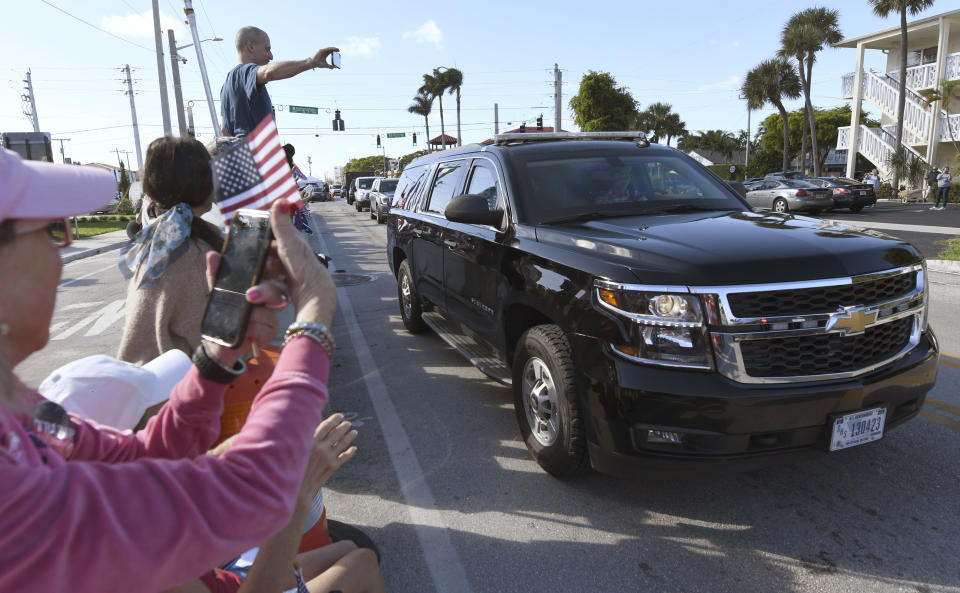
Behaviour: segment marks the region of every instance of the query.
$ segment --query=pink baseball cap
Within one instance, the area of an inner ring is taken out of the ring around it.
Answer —
[[[9,219],[49,219],[89,213],[110,201],[116,195],[117,185],[115,177],[108,171],[90,167],[55,164],[21,159],[20,155],[9,150],[0,148],[0,211],[0,222]]]

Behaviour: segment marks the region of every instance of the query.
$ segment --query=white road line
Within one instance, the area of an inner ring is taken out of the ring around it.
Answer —
[[[441,514],[436,508],[433,495],[397,412],[360,328],[346,289],[337,288],[338,303],[346,324],[361,370],[364,381],[384,437],[411,520],[422,549],[436,591],[453,591],[468,593],[472,590],[458,554],[449,537]],[[316,239],[323,253],[329,253],[324,240],[318,231]]]
[[[110,265],[74,279],[64,282],[58,285],[58,289],[64,287],[94,275],[100,274],[102,272],[112,268],[116,268],[118,264],[115,262]]]

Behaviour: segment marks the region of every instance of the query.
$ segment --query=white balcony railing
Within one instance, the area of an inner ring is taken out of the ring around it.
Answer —
[[[940,126],[940,134],[939,141],[943,142],[960,141],[960,114],[953,114],[948,119],[946,115],[941,115]],[[951,136],[951,128],[952,130],[952,139]]]
[[[879,75],[871,71],[866,71],[864,75],[864,97],[879,107],[889,117],[896,118],[899,89]],[[904,117],[904,128],[923,143],[928,136],[930,120],[932,110],[913,98],[908,94],[905,102]]]
[[[853,99],[853,93],[855,80],[855,73],[849,73],[842,76],[841,98],[846,99]]]

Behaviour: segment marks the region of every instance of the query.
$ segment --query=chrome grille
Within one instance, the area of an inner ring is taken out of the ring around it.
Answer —
[[[846,285],[821,287],[793,290],[784,290],[729,294],[730,311],[737,317],[765,317],[830,313],[844,306],[873,304],[893,300],[908,294],[916,288],[916,272],[907,273]]]
[[[753,377],[785,377],[819,375],[857,370],[885,360],[901,351],[909,343],[914,323],[912,316],[866,329],[862,335],[849,336],[833,333],[787,338],[760,339],[743,342],[740,348],[746,373]]]

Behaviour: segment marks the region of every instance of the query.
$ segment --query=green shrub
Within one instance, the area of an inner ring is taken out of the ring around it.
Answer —
[[[116,203],[115,210],[116,214],[132,214],[134,210],[133,205],[131,201],[128,196],[124,196]]]

